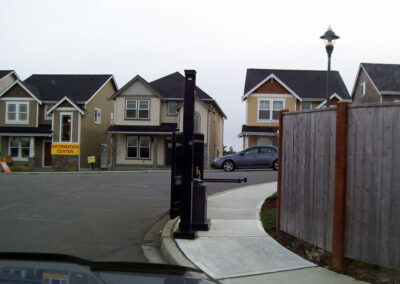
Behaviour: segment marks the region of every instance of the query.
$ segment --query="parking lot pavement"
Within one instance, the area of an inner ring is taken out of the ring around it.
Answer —
[[[147,229],[162,216],[166,213],[169,207],[170,181],[170,172],[147,173],[134,172],[97,174],[50,174],[28,175],[0,175],[0,251],[43,252],[68,254],[95,260],[128,261],[146,262],[141,250],[142,239]],[[248,177],[248,184],[257,184],[276,180],[276,171],[264,170],[266,171],[237,171],[230,173],[219,171],[206,171],[205,178],[231,178]],[[213,194],[244,185],[242,184],[209,183],[208,188],[208,194]]]

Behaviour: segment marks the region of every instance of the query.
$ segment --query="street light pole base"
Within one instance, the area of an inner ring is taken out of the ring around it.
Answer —
[[[207,219],[205,223],[192,223],[192,230],[199,231],[209,231],[210,229],[211,224],[210,219]]]
[[[174,233],[174,238],[177,239],[186,239],[193,240],[197,238],[197,232],[193,231],[183,232],[179,230],[175,232]]]

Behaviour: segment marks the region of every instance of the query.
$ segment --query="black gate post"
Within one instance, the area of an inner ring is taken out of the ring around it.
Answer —
[[[182,146],[183,154],[181,158],[183,159],[182,166],[183,166],[182,173],[182,208],[180,216],[181,218],[178,231],[174,233],[174,237],[180,239],[196,239],[196,232],[192,230],[192,215],[193,181],[193,148],[194,140],[193,142],[194,130],[194,105],[195,97],[196,75],[196,70],[185,70],[185,83],[184,106],[183,129],[183,144]]]

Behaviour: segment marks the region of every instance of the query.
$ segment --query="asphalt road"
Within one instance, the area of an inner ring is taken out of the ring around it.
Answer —
[[[170,181],[170,172],[147,173],[130,172],[124,173],[82,174],[40,174],[10,175],[0,174],[0,251],[64,253],[95,260],[146,262],[141,249],[141,243],[144,235],[151,225],[167,212],[169,207]],[[276,171],[268,170],[262,171],[236,171],[232,173],[227,173],[220,171],[209,171],[205,173],[205,178],[229,178],[248,177],[247,185],[275,181],[277,177]],[[246,185],[229,183],[208,183],[208,195]]]

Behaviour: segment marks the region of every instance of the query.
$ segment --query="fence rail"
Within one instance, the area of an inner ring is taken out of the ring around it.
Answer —
[[[346,151],[347,179],[345,193],[344,256],[400,270],[400,104],[380,105],[348,105],[348,110]],[[333,221],[335,209],[335,172],[337,112],[335,106],[321,111],[283,113],[280,132],[282,136],[282,154],[280,164],[280,193],[279,220],[281,230],[331,252],[335,227]]]

